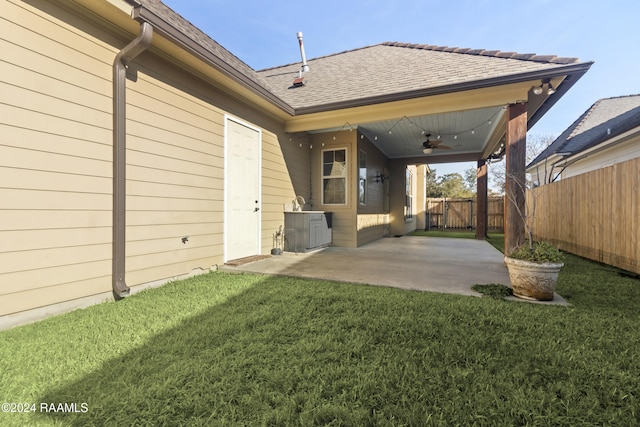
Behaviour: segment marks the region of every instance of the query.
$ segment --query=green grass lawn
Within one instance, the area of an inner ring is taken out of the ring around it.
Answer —
[[[149,425],[364,425],[543,425],[548,426],[637,425],[640,420],[640,280],[620,276],[617,270],[568,255],[556,290],[573,304],[565,307],[301,279],[212,273],[137,294],[116,303],[106,303],[0,333],[0,394],[2,402],[36,403],[36,413],[0,413],[0,425],[118,426]],[[77,413],[40,413],[40,404],[77,403]]]
[[[471,230],[441,230],[436,229],[432,230],[416,230],[408,234],[414,236],[436,237],[459,238],[467,238],[471,239],[475,238],[475,231]]]
[[[409,234],[410,236],[433,237],[457,238],[474,239],[476,238],[475,231],[471,230],[470,231],[450,230],[445,231],[441,230],[416,230]],[[502,252],[504,252],[504,233],[489,233],[486,240],[495,247]]]

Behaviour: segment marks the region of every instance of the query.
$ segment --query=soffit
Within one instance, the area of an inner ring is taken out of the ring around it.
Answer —
[[[518,102],[528,101],[528,114],[531,118],[543,102],[547,95],[535,96],[530,89],[541,82],[538,80],[467,91],[450,93],[381,104],[296,116],[286,123],[286,130],[291,133],[305,131],[313,133],[329,132],[356,129],[373,143],[389,158],[395,159],[402,158],[415,163],[438,163],[487,159],[502,143],[506,128],[506,106]],[[426,139],[426,134],[431,134],[431,140],[439,139],[451,149],[437,149],[428,155],[423,154],[421,145]],[[561,85],[562,79],[555,79],[552,84]]]
[[[505,106],[500,106],[448,113],[411,117],[404,117],[398,120],[380,121],[359,126],[358,130],[363,134],[389,158],[402,158],[422,156],[422,143],[429,137],[430,141],[439,140],[443,142],[439,145],[450,147],[449,149],[436,149],[426,157],[433,160],[437,157],[475,153],[480,157],[506,110]]]

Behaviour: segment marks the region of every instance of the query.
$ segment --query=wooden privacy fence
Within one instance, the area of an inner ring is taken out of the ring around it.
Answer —
[[[425,224],[427,229],[475,229],[477,224],[476,220],[477,198],[426,198],[426,220]],[[487,227],[489,231],[503,231],[504,225],[504,202],[502,197],[490,197],[488,200],[488,216]]]
[[[528,192],[527,199],[530,204],[535,196],[536,208],[534,219],[534,239],[553,243],[563,250],[597,261],[640,274],[640,158],[638,158],[538,187]]]

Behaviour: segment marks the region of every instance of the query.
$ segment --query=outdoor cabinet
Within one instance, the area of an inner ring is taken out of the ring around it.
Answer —
[[[331,213],[316,211],[300,211],[296,212],[285,212],[285,235],[284,250],[292,252],[305,252],[309,250],[325,247],[330,245],[332,240]]]

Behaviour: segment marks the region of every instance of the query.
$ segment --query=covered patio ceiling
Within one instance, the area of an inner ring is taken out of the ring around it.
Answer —
[[[369,140],[389,159],[401,159],[407,164],[430,164],[464,162],[483,160],[504,155],[508,117],[508,106],[519,103],[525,106],[528,128],[532,126],[572,87],[585,70],[578,70],[575,76],[568,73],[550,79],[538,78],[506,83],[498,82],[494,86],[467,88],[447,93],[427,94],[410,98],[344,108],[330,111],[322,110],[296,116],[289,120],[286,125],[287,131],[296,132],[322,133],[353,130],[357,129],[361,135]],[[423,144],[428,136],[430,141],[439,140],[441,145],[450,148],[436,149],[426,155],[423,151]],[[551,82],[555,90],[551,92],[534,93],[534,89],[547,85]]]
[[[506,113],[506,106],[496,106],[455,112],[409,117],[405,116],[395,120],[387,120],[360,125],[357,129],[390,159],[411,158],[424,157],[424,163],[437,163],[475,160],[486,157],[498,148],[500,141],[493,138]],[[450,148],[434,149],[432,153],[424,154],[422,145],[427,139],[428,134],[430,141],[438,140],[443,142],[438,145]]]

